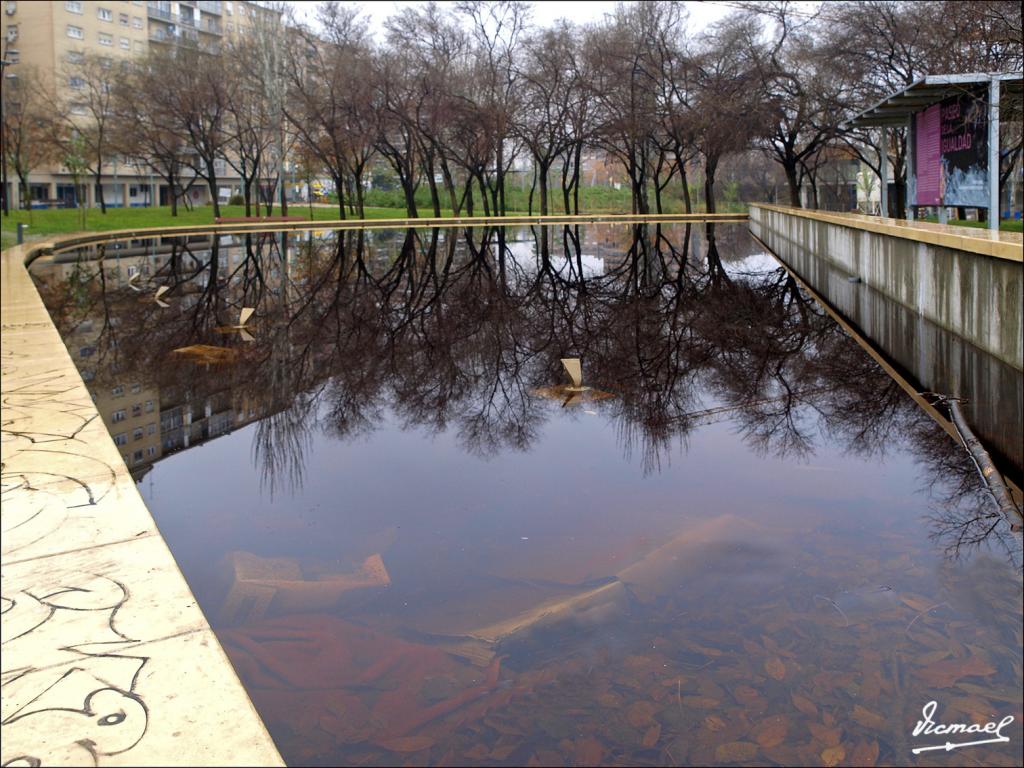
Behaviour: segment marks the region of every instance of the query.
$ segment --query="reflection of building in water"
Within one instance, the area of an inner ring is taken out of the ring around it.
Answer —
[[[87,387],[101,417],[133,477],[138,481],[163,457],[233,431],[263,417],[265,408],[245,395],[234,394],[227,388],[201,392],[201,383],[190,379],[180,386],[161,387],[151,371],[137,370],[126,372],[117,354],[124,334],[129,332],[115,310],[107,318],[101,302],[94,312],[62,335],[67,347]],[[161,271],[173,256],[204,263],[211,257],[213,242],[209,237],[192,237],[186,255],[168,241],[126,241],[85,249],[92,261],[79,261],[82,251],[55,257],[48,269],[34,271],[34,278],[55,294],[92,276],[101,278],[105,293],[119,296],[117,303],[147,302],[155,287],[145,280]],[[195,304],[196,292],[208,281],[205,270],[191,281],[183,295],[176,295],[175,304],[184,309]],[[229,265],[237,265],[245,255],[242,247],[224,248],[219,255]],[[225,246],[235,242],[233,238],[221,237]]]
[[[581,230],[581,252],[603,260],[608,268],[613,268],[621,263],[628,251],[633,238],[633,229],[632,225],[585,227]]]

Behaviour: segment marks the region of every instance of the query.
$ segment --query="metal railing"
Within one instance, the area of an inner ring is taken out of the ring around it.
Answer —
[[[149,5],[147,8],[148,17],[160,19],[167,21],[174,21],[174,15],[169,8],[165,8],[153,5]]]
[[[209,13],[218,15],[222,15],[222,3],[218,0],[199,0],[197,7],[204,13]]]

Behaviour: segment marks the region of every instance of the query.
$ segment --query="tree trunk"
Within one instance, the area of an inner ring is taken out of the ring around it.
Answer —
[[[345,203],[344,184],[344,177],[341,175],[333,175],[332,178],[334,182],[336,193],[338,197],[339,214],[340,220],[346,220],[347,218]]]
[[[537,186],[538,176],[538,169],[537,164],[535,161],[532,165],[533,172],[530,189],[528,196],[528,214],[532,216],[533,209],[532,209],[535,190]]]
[[[716,213],[714,193],[714,177],[717,166],[717,158],[707,158],[705,166],[705,201],[707,213]]]
[[[540,196],[540,211],[541,215],[549,215],[549,210],[548,179],[549,167],[548,163],[541,163],[538,169]]]
[[[579,199],[580,187],[581,163],[582,143],[578,143],[574,151],[573,174],[573,196],[574,214],[579,215]]]
[[[415,197],[415,189],[411,177],[407,175],[403,175],[400,179],[402,186],[406,202],[407,214],[409,218],[418,218],[418,212]]]
[[[358,218],[365,219],[365,192],[363,186],[362,179],[364,174],[365,166],[360,166],[353,178],[353,182],[356,201],[356,205]]]
[[[435,170],[433,160],[431,159],[426,169],[427,170],[428,182],[434,216],[439,218],[441,215],[441,209],[440,198],[437,183],[435,177]]]
[[[487,189],[482,174],[477,174],[477,180],[481,194],[484,211],[484,216],[490,216],[490,206],[488,198]]]
[[[452,213],[455,217],[459,215],[460,207],[458,200],[454,182],[450,169],[446,160],[443,155],[440,162],[444,186],[448,194]]]
[[[98,201],[100,205],[101,213],[105,215],[106,211],[106,208],[102,182],[102,171],[96,171],[94,186],[98,197]]]
[[[494,205],[496,211],[496,215],[505,215],[506,210],[505,201],[505,183],[504,152],[503,141],[499,139],[498,143],[496,161],[497,159],[496,178],[496,191]]]
[[[684,209],[687,214],[692,213],[692,202],[688,182],[688,178],[684,162],[678,160],[679,170],[683,190],[684,204]]]
[[[283,162],[279,162],[278,172],[279,176],[278,182],[280,189],[280,200],[281,216],[287,216],[288,212],[287,190],[285,181]]]
[[[563,201],[563,210],[566,215],[571,214],[571,183],[569,179],[570,172],[571,167],[570,163],[571,155],[567,153],[563,161],[561,172],[561,185]]]
[[[800,187],[797,174],[797,165],[795,160],[791,161],[786,161],[783,166],[789,188],[790,196],[790,206],[798,208],[802,207],[800,196]]]
[[[208,185],[210,190],[213,209],[214,218],[219,218],[221,214],[217,191],[217,178],[213,160],[206,162],[207,168]]]
[[[28,173],[23,173],[19,171],[16,172],[20,181],[20,192],[19,207],[31,209],[31,200],[29,200],[29,196]]]
[[[169,188],[171,203],[171,217],[177,217],[178,213],[178,207],[177,196],[175,192],[176,186],[176,179],[177,177],[173,170],[168,173]],[[159,197],[159,190],[157,190],[157,197]],[[159,199],[157,199],[156,203],[159,203]]]

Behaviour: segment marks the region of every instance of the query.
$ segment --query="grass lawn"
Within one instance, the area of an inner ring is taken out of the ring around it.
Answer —
[[[213,208],[209,206],[197,206],[190,211],[180,207],[176,218],[171,216],[169,207],[140,208],[113,208],[102,214],[99,209],[86,209],[85,227],[81,221],[79,209],[35,210],[31,211],[17,210],[2,218],[2,236],[3,248],[16,243],[16,223],[29,224],[26,240],[38,239],[49,235],[85,231],[105,231],[121,229],[162,226],[184,226],[196,224],[214,224]],[[378,209],[367,209],[367,218],[405,217],[405,209],[382,208]],[[333,207],[313,207],[313,220],[333,220],[338,218],[338,210]],[[245,215],[243,206],[225,206],[220,207],[223,217],[237,217]],[[291,205],[288,215],[309,217],[310,209],[306,206]],[[279,210],[275,208],[274,214],[279,216]]]
[[[1024,221],[1019,219],[1015,220],[1002,220],[1000,223],[1000,231],[1011,232],[1020,232],[1024,231]],[[962,226],[974,228],[988,228],[988,222],[983,222],[968,220],[950,219],[945,223],[955,226]],[[938,222],[937,217],[926,217],[919,220],[934,223]]]
[[[111,208],[104,214],[95,208],[86,210],[85,226],[81,222],[81,211],[77,209],[33,210],[17,210],[2,218],[2,246],[6,248],[16,243],[16,224],[25,223],[30,227],[25,234],[26,242],[52,235],[85,231],[99,231],[162,226],[182,226],[214,223],[213,209],[209,206],[197,206],[189,211],[180,206],[177,217],[170,216],[170,207],[138,208]],[[311,218],[309,206],[294,204],[289,206],[288,214],[319,220],[338,220],[337,207],[313,207]],[[405,218],[407,213],[404,207],[366,207],[366,219]],[[222,217],[239,217],[245,215],[243,206],[222,205],[221,212]],[[625,207],[588,208],[585,213],[629,213],[628,199]],[[429,204],[420,207],[420,216],[425,218],[434,215]],[[522,211],[510,210],[509,215],[527,213],[525,204]],[[442,209],[441,216],[452,216],[451,210]],[[483,216],[483,210],[478,206],[474,214]],[[561,213],[561,208],[554,207],[552,214]],[[276,207],[273,215],[280,215]]]

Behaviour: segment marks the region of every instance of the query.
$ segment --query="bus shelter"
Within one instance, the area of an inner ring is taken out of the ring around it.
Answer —
[[[974,73],[955,75],[929,75],[894,93],[845,123],[846,128],[881,127],[883,148],[888,146],[889,128],[906,126],[908,138],[906,163],[907,169],[906,209],[908,218],[914,218],[916,208],[938,207],[940,222],[946,222],[946,207],[971,207],[987,210],[989,227],[998,230],[1000,215],[999,180],[1000,155],[999,129],[1001,100],[1005,112],[1007,106],[1014,105],[1019,113],[1024,80],[1022,73]],[[881,216],[888,216],[888,156],[883,150],[880,154]]]

